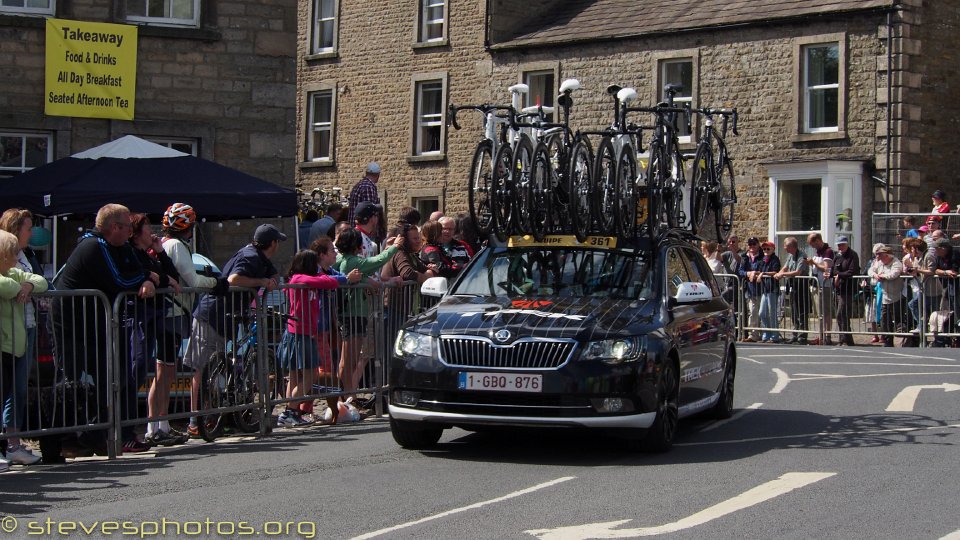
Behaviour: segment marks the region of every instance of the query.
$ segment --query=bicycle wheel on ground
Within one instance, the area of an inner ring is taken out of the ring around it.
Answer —
[[[698,147],[694,158],[691,182],[691,231],[696,234],[702,230],[712,203],[714,185],[711,178],[712,154],[707,146],[702,145]]]
[[[491,229],[500,242],[504,242],[510,233],[512,222],[513,197],[512,178],[513,152],[509,146],[503,145],[498,150],[494,158],[492,181],[490,196],[492,214]]]
[[[714,204],[715,226],[718,242],[725,243],[733,228],[734,213],[736,200],[734,171],[731,162],[724,152],[721,152],[718,162],[715,176],[718,186],[716,191]]]
[[[222,433],[224,422],[223,414],[215,410],[229,405],[228,386],[229,382],[226,359],[222,353],[216,353],[202,371],[198,409],[203,410],[212,410],[208,413],[198,415],[197,422],[198,430],[202,438],[208,442],[212,442]]]
[[[637,177],[637,161],[632,145],[625,145],[621,150],[617,162],[615,176],[616,180],[615,203],[615,210],[616,231],[619,236],[631,237],[635,235],[637,215],[636,185]]]
[[[477,146],[471,163],[470,176],[468,182],[468,201],[470,215],[476,225],[479,233],[484,236],[489,234],[492,218],[492,210],[490,202],[490,194],[492,182],[493,166],[493,145],[491,140],[483,140]]]
[[[532,191],[531,205],[526,212],[530,217],[531,233],[535,240],[542,241],[549,231],[552,218],[552,210],[553,194],[551,178],[553,174],[546,145],[539,142],[534,151],[530,175],[531,179]]]
[[[592,153],[589,143],[584,139],[580,139],[574,146],[570,156],[570,169],[568,173],[569,215],[571,226],[571,231],[576,237],[578,241],[583,242],[589,234],[592,223],[591,201],[593,190],[592,173]]]
[[[521,234],[533,234],[533,218],[529,210],[534,203],[535,190],[531,173],[533,160],[534,148],[530,138],[522,135],[514,150],[513,159],[513,169],[511,173],[513,180],[515,206],[514,211],[515,217],[514,222]]]
[[[599,144],[595,159],[594,170],[594,177],[597,188],[597,196],[594,201],[595,205],[593,211],[600,234],[615,234],[615,216],[617,201],[616,157],[611,138],[605,135]]]
[[[252,349],[242,356],[240,362],[235,368],[235,378],[233,388],[233,401],[234,405],[255,404],[255,407],[233,412],[233,419],[236,426],[239,430],[248,433],[259,431],[261,415],[259,385],[257,378],[259,373],[257,363],[258,359],[256,350]]]

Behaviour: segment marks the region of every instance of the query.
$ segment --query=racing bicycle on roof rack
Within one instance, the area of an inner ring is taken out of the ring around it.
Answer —
[[[694,108],[692,112],[703,116],[705,120],[704,133],[699,139],[693,163],[691,182],[691,229],[696,233],[716,233],[717,242],[725,242],[733,227],[734,208],[736,203],[735,178],[731,160],[724,140],[730,123],[734,135],[739,135],[737,128],[738,116],[737,109],[707,108]],[[722,124],[719,132],[715,129],[713,116],[722,116]]]

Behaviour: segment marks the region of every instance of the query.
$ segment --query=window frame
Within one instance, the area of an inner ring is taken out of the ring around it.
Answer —
[[[0,137],[21,137],[20,167],[16,167],[0,165],[0,179],[8,174],[14,177],[37,167],[27,167],[26,160],[26,152],[23,150],[26,146],[27,139],[34,138],[45,138],[47,145],[46,151],[47,153],[45,165],[55,160],[54,143],[54,132],[18,130],[14,129],[8,130],[4,129],[0,129]]]
[[[415,19],[414,38],[413,44],[414,48],[443,46],[448,45],[449,13],[449,6],[450,0],[419,0],[416,2],[417,12]],[[425,39],[427,25],[435,22],[435,20],[427,21],[427,9],[434,6],[429,4],[431,4],[442,4],[443,10],[441,35],[439,38]]]
[[[48,8],[37,8],[13,6],[0,6],[0,14],[5,15],[28,16],[56,16],[56,0],[48,0],[50,4]],[[27,0],[23,0],[23,4],[27,4]]]
[[[412,78],[411,89],[411,129],[408,161],[414,162],[421,161],[438,161],[446,159],[446,130],[445,113],[448,101],[448,72],[434,72],[430,73],[415,74]],[[437,119],[431,123],[435,122],[440,129],[440,134],[439,138],[440,146],[438,150],[425,152],[419,150],[421,143],[420,137],[421,119],[422,94],[420,90],[424,84],[440,83],[440,106]]]
[[[795,132],[793,142],[801,142],[842,139],[846,138],[847,83],[849,71],[847,56],[847,41],[846,32],[802,37],[794,40],[794,60],[793,109]],[[837,120],[837,129],[825,128],[808,129],[808,94],[806,85],[807,75],[807,52],[811,47],[836,45],[838,49]]]
[[[692,108],[698,106],[699,100],[699,49],[687,49],[656,55],[653,59],[653,76],[654,86],[653,93],[658,103],[664,99],[663,88],[666,83],[666,65],[689,61],[691,65],[691,85],[689,97],[675,98],[675,102],[684,103],[689,103]],[[678,141],[682,147],[693,147],[697,141],[693,134],[699,132],[699,119],[694,115],[691,119],[691,135],[678,136]]]
[[[523,64],[519,77],[519,82],[528,85],[532,90],[533,86],[530,83],[530,77],[540,75],[552,74],[553,78],[553,91],[558,93],[560,77],[560,67],[559,62],[542,62],[538,63]],[[547,94],[552,98],[554,110],[551,121],[556,121],[559,116],[559,110],[557,112],[556,95],[552,94]],[[521,105],[523,107],[536,104],[532,98],[531,94],[523,95]]]
[[[338,43],[340,15],[340,0],[329,0],[333,2],[333,27],[332,46],[328,48],[318,48],[316,44],[319,34],[319,25],[320,22],[318,4],[324,0],[309,0],[309,16],[308,20],[310,25],[307,34],[307,52],[306,59],[310,60],[326,58],[334,58],[338,56]]]
[[[144,139],[150,142],[164,146],[176,150],[172,145],[181,145],[185,144],[191,147],[189,154],[195,157],[199,157],[199,142],[197,139],[189,138],[165,137],[159,137],[145,136]]]
[[[336,154],[338,99],[339,90],[337,81],[319,81],[321,82],[304,85],[302,90],[304,98],[301,111],[299,112],[300,124],[300,131],[303,135],[302,144],[299,151],[301,168],[320,167],[330,167],[336,165]],[[330,134],[329,158],[325,159],[315,159],[310,156],[313,130],[313,96],[322,92],[329,92],[331,97]]]
[[[127,8],[127,0],[122,0],[125,21],[135,24],[142,25],[183,28],[200,28],[202,21],[202,4],[201,0],[190,0],[193,4],[193,11],[194,15],[191,20],[168,17],[153,17],[145,15],[132,15]],[[139,0],[146,3],[150,0]]]

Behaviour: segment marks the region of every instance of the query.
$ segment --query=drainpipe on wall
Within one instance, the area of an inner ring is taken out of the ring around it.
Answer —
[[[893,141],[892,132],[892,76],[893,72],[892,68],[893,22],[893,10],[887,12],[887,77],[886,131],[887,135],[885,177],[886,182],[885,197],[885,212],[889,214],[891,207],[891,193],[892,189],[891,168],[890,162],[892,153],[891,146]]]
[[[485,50],[489,51],[491,43],[490,40],[490,26],[491,8],[491,4],[492,0],[486,0],[485,3],[484,26],[484,46]]]

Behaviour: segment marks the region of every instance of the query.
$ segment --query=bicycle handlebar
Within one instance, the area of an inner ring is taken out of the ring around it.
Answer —
[[[739,134],[737,127],[738,119],[738,111],[736,107],[732,108],[700,108],[692,109],[693,112],[707,116],[719,115],[723,116],[723,126],[722,131],[725,136],[728,119],[732,118],[732,131],[734,135],[738,136]]]
[[[456,116],[458,111],[465,110],[475,110],[481,113],[485,116],[491,112],[502,111],[506,111],[509,113],[505,118],[509,119],[513,129],[515,129],[517,112],[512,106],[503,106],[490,104],[455,106],[453,103],[448,106],[448,125],[451,125],[458,130],[462,128],[457,121]]]

